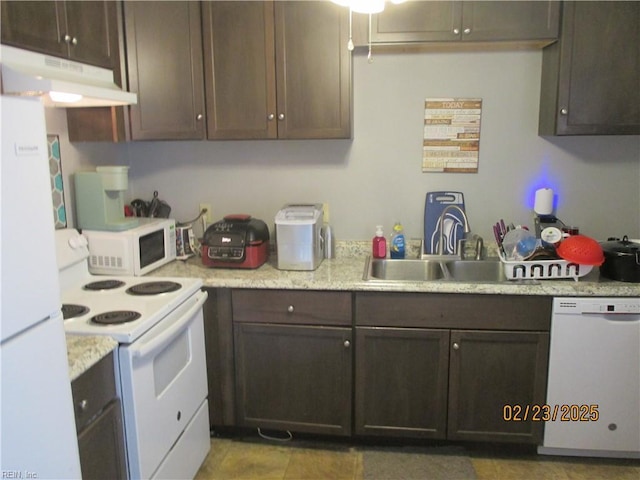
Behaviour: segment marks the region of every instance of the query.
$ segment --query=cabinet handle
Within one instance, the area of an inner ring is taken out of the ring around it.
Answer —
[[[69,44],[71,41],[71,36],[69,34],[65,34],[63,38],[64,43]]]
[[[203,115],[201,114],[197,114],[196,119],[197,120],[199,121],[203,119]]]
[[[343,344],[345,348],[349,348],[350,346],[351,345],[349,340],[345,340]]]
[[[74,46],[78,44],[78,41],[76,37],[73,37],[71,40],[71,42]]]
[[[273,113],[270,113],[267,117],[268,120],[270,121],[274,120],[275,116]]]
[[[283,113],[279,113],[281,114],[278,114],[278,120],[284,120],[285,116]]]
[[[464,34],[469,34],[471,33],[471,29],[469,28],[465,28],[463,31]]]
[[[568,113],[568,109],[566,108],[562,108],[560,111],[561,115],[567,115]]]
[[[460,34],[460,29],[456,28],[454,28],[453,31],[454,34],[456,35]]]
[[[460,347],[461,346],[457,343],[453,343],[453,348],[454,350],[458,350]]]
[[[287,308],[287,312],[292,313],[294,312],[294,307],[293,305],[289,305]]]
[[[85,398],[78,403],[78,405],[79,409],[83,412],[86,412],[88,408],[88,402]]]

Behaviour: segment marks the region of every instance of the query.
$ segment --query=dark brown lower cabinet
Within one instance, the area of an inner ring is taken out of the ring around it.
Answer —
[[[545,403],[549,334],[545,332],[481,331],[453,330],[451,334],[451,346],[449,380],[448,438],[454,440],[497,441],[539,444],[542,440],[543,422],[528,419],[524,421],[515,420],[511,412],[520,408],[525,411],[528,405],[531,411]]]
[[[239,426],[336,435],[351,435],[352,347],[352,328],[337,327],[236,323],[234,327],[235,349],[237,421]]]
[[[111,480],[127,478],[122,439],[123,439],[123,432],[120,401],[116,399],[110,403],[92,423],[79,433],[78,440],[82,477],[84,480],[97,479]]]
[[[542,422],[505,420],[504,408],[506,404],[508,419],[513,405],[544,405],[549,335],[543,332],[512,332],[370,327],[356,327],[356,387],[355,434],[366,435],[485,441],[504,441],[526,443],[539,443],[542,438]]]
[[[355,295],[356,349],[355,390],[355,434],[415,438],[528,443],[538,444],[542,441],[543,423],[529,419],[518,421],[514,420],[513,410],[545,404],[551,299],[547,298],[476,295],[393,293],[366,292]]]
[[[448,368],[449,354],[449,330],[372,327],[356,327],[355,433],[359,435],[397,436],[423,438],[446,438]]]
[[[110,353],[72,382],[72,393],[74,404],[82,478],[86,480],[97,479],[127,479],[126,459],[124,445],[124,435],[120,401],[116,394],[113,352]]]

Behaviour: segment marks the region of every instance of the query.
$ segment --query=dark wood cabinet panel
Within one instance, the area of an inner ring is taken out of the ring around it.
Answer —
[[[548,297],[501,295],[394,293],[386,292],[361,292],[356,295],[355,303],[356,315],[356,325],[416,327],[421,328],[467,328],[471,325],[479,329],[535,330],[548,331],[550,326],[552,299]]]
[[[561,38],[559,42],[544,49],[543,55],[539,128],[539,135],[607,135],[640,134],[640,2],[610,1],[594,2],[564,2]]]
[[[446,438],[448,368],[449,362],[449,330],[356,327],[355,408],[355,433],[361,435],[396,436],[422,438]]]
[[[207,97],[208,139],[272,139],[349,138],[351,134],[351,56],[347,48],[348,34],[347,11],[329,2],[312,1],[250,2],[204,2],[203,7],[203,25]]]
[[[74,403],[76,427],[78,434],[78,443],[82,475],[83,479],[126,479],[127,475],[123,425],[120,400],[117,396],[115,382],[114,358],[111,352],[72,382],[72,395]]]
[[[130,91],[138,93],[138,104],[130,106],[131,134],[133,140],[200,139],[205,138],[205,125],[204,84],[200,4],[196,2],[168,1],[164,2],[128,1],[124,4],[128,75]]]
[[[538,1],[533,1],[477,1],[463,2],[461,33],[463,41],[507,41],[548,40],[553,41],[558,38],[560,19],[560,0]]]
[[[330,138],[349,138],[351,134],[351,55],[347,48],[348,36],[348,19],[346,10],[330,2],[275,2],[276,35],[276,60],[278,137],[289,139]]]
[[[504,407],[518,405],[524,409],[528,406],[545,404],[549,334],[544,332],[453,331],[451,333],[451,353],[449,381],[449,401],[448,438],[456,440],[503,441],[540,444],[542,440],[543,421],[535,421],[509,421],[504,418]]]
[[[108,405],[92,423],[79,433],[78,439],[82,478],[86,480],[99,479],[110,480],[123,479],[127,478],[126,460],[123,439],[124,434],[122,421],[120,401],[116,399]]]
[[[338,325],[351,326],[352,318],[351,292],[313,291],[278,290],[236,290],[232,291],[233,303],[233,322],[274,323],[310,325]]]
[[[338,435],[351,435],[352,367],[351,328],[235,323],[234,327],[238,426]]]
[[[560,2],[552,0],[548,1],[416,1],[394,5],[388,3],[382,13],[373,15],[371,21],[371,41],[375,44],[449,42],[534,42],[539,45],[556,40],[558,36],[560,16]],[[368,16],[356,14],[354,18],[354,36],[356,45],[365,45],[368,40]]]
[[[227,2],[203,2],[204,65],[206,74],[207,114],[208,139],[232,139],[277,138],[275,64],[274,11],[272,2],[231,1]]]
[[[3,1],[1,5],[2,21],[2,42],[24,48],[106,68],[113,68],[114,61],[114,24],[119,19],[115,16],[116,2],[110,1],[95,1],[85,2],[69,1],[65,2],[41,1],[30,2],[20,1]]]
[[[1,33],[2,43],[8,44],[61,57],[68,57],[68,46],[64,43],[63,38],[66,23],[63,6],[60,2],[44,1],[27,2],[23,1],[2,1],[0,5],[1,11]]]
[[[219,289],[207,288],[208,297],[203,309],[206,357],[207,364],[209,419],[212,428],[220,427],[230,427],[235,425],[235,392],[233,330],[231,298],[231,291],[227,289]]]
[[[356,340],[355,403],[356,433],[410,437],[426,437],[464,440],[539,443],[542,438],[542,422],[529,421],[511,422],[503,420],[504,405],[541,405],[545,399],[551,311],[549,298],[488,295],[454,295],[357,292],[355,303]]]

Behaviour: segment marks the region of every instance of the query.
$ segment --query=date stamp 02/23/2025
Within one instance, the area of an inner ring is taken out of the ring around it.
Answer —
[[[508,404],[503,405],[503,420],[510,422],[540,421],[545,422],[551,421],[574,422],[581,422],[598,421],[599,417],[599,404],[564,404],[560,405],[534,404],[530,405]]]

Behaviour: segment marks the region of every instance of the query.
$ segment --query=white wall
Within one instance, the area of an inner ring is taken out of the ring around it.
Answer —
[[[614,234],[640,237],[640,136],[557,137],[542,138],[537,135],[538,110],[542,51],[459,53],[375,54],[373,63],[369,65],[363,52],[354,53],[354,140],[295,141],[138,142],[122,145],[61,144],[65,173],[92,164],[130,164],[131,198],[150,199],[154,189],[173,207],[174,216],[180,221],[196,216],[199,202],[212,203],[215,220],[228,213],[249,213],[271,225],[276,211],[286,202],[329,202],[331,219],[338,239],[366,239],[373,236],[375,224],[384,224],[386,233],[397,219],[403,222],[409,237],[421,236],[425,192],[439,190],[463,191],[472,230],[492,240],[491,225],[498,219],[531,225],[530,199],[536,187],[549,185],[558,193],[558,216],[567,223],[578,225],[583,233],[602,239]],[[421,173],[424,102],[425,97],[478,97],[483,99],[479,170],[477,174]]]

